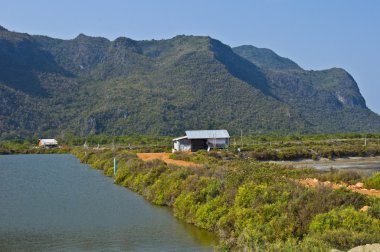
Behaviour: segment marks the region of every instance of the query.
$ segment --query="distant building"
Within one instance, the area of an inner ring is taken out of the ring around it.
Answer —
[[[49,148],[53,148],[58,147],[58,143],[56,139],[39,139],[38,146],[40,147]]]
[[[173,139],[173,152],[184,151],[190,151],[194,152],[198,150],[204,149],[205,150],[209,150],[213,148],[228,148],[230,136],[227,130],[190,130],[185,132],[187,136],[180,137]]]

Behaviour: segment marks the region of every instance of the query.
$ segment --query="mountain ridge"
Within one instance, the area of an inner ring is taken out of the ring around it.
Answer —
[[[281,69],[286,70],[304,70],[294,62],[287,58],[281,57],[271,50],[266,48],[260,48],[250,45],[241,45],[243,46],[234,47],[233,50],[239,55],[243,57],[262,68],[276,69],[281,70]],[[260,58],[262,60],[256,60]]]
[[[306,71],[289,59],[279,56],[269,49],[263,49],[252,46],[243,46],[232,48],[220,41],[207,36],[191,36],[179,35],[169,39],[140,41],[122,37],[111,40],[79,34],[76,38],[68,40],[57,39],[44,36],[0,30],[0,98],[3,108],[0,114],[0,138],[27,136],[57,135],[66,132],[81,135],[104,133],[109,134],[156,134],[169,135],[180,134],[186,129],[203,129],[226,128],[234,132],[243,129],[252,133],[318,133],[380,131],[380,117],[368,109],[357,85],[352,76],[343,69],[335,68],[319,71]]]

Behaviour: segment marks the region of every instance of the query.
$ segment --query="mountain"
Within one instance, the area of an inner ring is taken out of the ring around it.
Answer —
[[[282,70],[302,70],[296,63],[287,58],[282,57],[273,52],[272,50],[264,48],[258,48],[254,46],[250,45],[244,45],[237,47],[233,48],[234,52],[244,58],[261,68],[265,68]]]
[[[0,139],[29,136],[48,137],[69,132],[78,135],[101,133],[118,135],[123,134],[153,134],[172,135],[183,134],[184,129],[203,129],[226,128],[233,133],[242,130],[252,133],[307,133],[380,131],[380,117],[368,109],[355,81],[345,70],[336,68],[322,71],[306,71],[290,60],[279,56],[270,50],[247,46],[232,48],[213,38],[183,35],[164,40],[137,41],[122,36],[113,41],[99,37],[92,37],[81,34],[72,40],[64,40],[9,31],[0,26]]]

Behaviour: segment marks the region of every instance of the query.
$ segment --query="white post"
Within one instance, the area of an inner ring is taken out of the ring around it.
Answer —
[[[243,147],[243,130],[241,128],[241,147]]]
[[[114,158],[114,175],[115,175],[117,171],[116,158]]]

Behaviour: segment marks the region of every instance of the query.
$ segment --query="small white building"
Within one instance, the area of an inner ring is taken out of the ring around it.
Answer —
[[[58,147],[58,143],[56,139],[39,139],[38,145],[39,147],[50,148]]]
[[[173,152],[184,151],[191,151],[193,152],[201,149],[208,150],[214,148],[228,148],[230,136],[227,130],[190,130],[185,132],[186,136],[181,137],[173,139]]]

